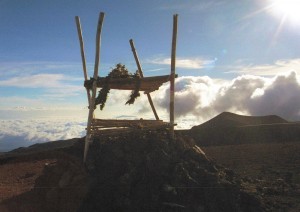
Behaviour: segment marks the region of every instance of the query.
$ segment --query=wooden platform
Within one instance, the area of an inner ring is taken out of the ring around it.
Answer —
[[[138,120],[127,120],[107,119],[93,119],[91,126],[91,134],[94,135],[108,134],[126,132],[135,131],[139,129],[162,129],[167,128],[171,125],[170,124],[161,120],[142,120],[144,119]]]
[[[99,77],[97,80],[97,86],[98,88],[102,88],[106,83],[107,82],[108,84],[110,89],[127,90],[135,90],[137,79],[133,78],[112,78],[108,79],[105,77]],[[140,83],[140,91],[144,91],[145,93],[149,93],[159,89],[160,86],[164,83],[170,81],[170,75],[164,75],[162,76],[145,77],[139,79]],[[84,82],[84,86],[88,89],[92,89],[93,80],[87,80]]]

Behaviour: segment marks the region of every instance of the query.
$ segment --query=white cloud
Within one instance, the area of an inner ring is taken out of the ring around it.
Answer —
[[[187,117],[197,116],[198,124],[207,120],[222,112],[227,111],[247,115],[278,115],[289,120],[300,120],[300,85],[295,72],[292,72],[287,75],[281,75],[274,77],[264,77],[248,75],[239,76],[230,81],[212,79],[208,77],[180,77],[176,80],[175,87],[176,91],[175,96],[175,113],[178,120],[187,120]],[[160,90],[152,94],[154,103],[158,108],[159,113],[166,113],[169,107],[169,84],[164,84]],[[150,111],[145,99],[144,106],[141,110],[143,112]],[[182,124],[178,122],[180,129]]]
[[[33,105],[35,105],[35,107],[42,107],[46,105],[46,102],[44,102],[40,99],[32,99],[24,97],[15,96],[1,97],[0,95],[0,109],[9,109],[13,107],[21,107],[19,108],[29,107]]]
[[[254,96],[251,100],[248,105],[248,109],[251,114],[262,115],[267,113],[272,114],[276,114],[291,120],[296,119],[298,120],[300,116],[299,111],[300,113],[300,85],[295,72],[292,72],[288,75],[277,76],[272,79],[270,83],[266,84],[261,90],[262,90],[259,95]]]
[[[63,75],[59,74],[35,74],[37,75],[24,76],[12,77],[12,78],[0,81],[0,86],[11,86],[25,88],[50,88],[59,87],[60,85],[60,81],[62,81],[64,77]]]
[[[0,112],[1,114],[1,110],[12,110],[10,109],[26,110],[37,109],[37,108],[41,109],[44,108],[48,110],[55,110],[58,108],[83,108],[86,104],[87,106],[87,100],[84,102],[78,102],[76,103],[67,101],[66,98],[78,94],[67,93],[63,94],[65,93],[60,94],[58,93],[52,95],[51,97],[51,93],[46,94],[48,93],[31,98],[18,96],[9,96],[1,97],[0,95]]]
[[[69,81],[74,81],[74,79],[64,75],[60,74],[34,74],[36,75],[21,76],[13,77],[5,80],[1,80],[0,82],[0,86],[10,86],[24,88],[60,88],[64,86],[70,87],[72,85],[67,85],[63,84],[64,82]]]
[[[81,70],[82,66],[80,62],[62,62],[40,61],[15,61],[13,62],[0,62],[0,76],[5,77],[3,76],[8,76],[23,75],[24,73],[33,75],[34,74],[38,73],[51,72],[59,71],[60,73],[64,73],[76,70]],[[92,69],[93,68],[92,64],[87,64],[88,69]]]
[[[245,65],[237,65],[229,68],[232,69],[226,73],[248,74],[252,75],[261,76],[273,76],[281,74],[288,73],[292,71],[296,72],[300,75],[300,58],[296,58],[298,59],[280,60],[277,61],[273,64],[269,64],[255,65],[251,64]]]
[[[23,106],[9,107],[1,109],[0,110],[0,120],[12,120],[16,119],[21,120],[29,120],[34,119],[34,120],[38,119],[51,120],[66,119],[73,120],[73,118],[77,119],[84,120],[87,118],[88,111],[87,107],[81,106],[66,105],[54,106],[49,106],[45,105],[41,107],[33,106]]]
[[[158,72],[166,69],[164,68],[157,68],[153,69],[149,69],[143,70],[146,72]]]
[[[173,3],[159,7],[160,10],[188,10],[189,12],[193,11],[196,12],[200,12],[204,10],[208,10],[208,9],[220,6],[224,4],[224,1],[211,1],[203,2],[199,3],[199,1],[188,1],[180,2],[182,1],[174,3]]]
[[[35,143],[39,143],[43,142],[68,139],[76,137],[81,137],[85,135],[86,122],[79,120],[73,120],[74,121],[66,120],[10,120],[0,120],[0,130],[1,128],[0,137],[0,151],[8,151],[21,146],[25,147],[31,145]]]
[[[212,65],[213,63],[214,65],[215,60],[209,60],[201,58],[176,58],[176,66],[177,68],[196,69],[201,69]],[[171,58],[157,58],[153,59],[148,61],[148,62],[153,64],[166,65],[170,65],[171,63]]]
[[[175,90],[175,100],[176,102],[175,113],[178,117],[180,116],[184,116],[188,114],[196,108],[199,107],[204,107],[208,106],[215,96],[219,88],[215,85],[217,81],[212,79],[208,77],[180,77],[176,79]],[[165,108],[169,108],[169,84],[167,83],[161,87],[161,88],[158,92],[153,94],[154,100],[160,107]]]
[[[8,87],[11,89],[12,87],[19,88],[31,88],[35,89],[39,94],[35,94],[35,100],[30,100],[27,96],[27,102],[31,101],[32,102],[39,102],[43,101],[42,99],[46,100],[51,98],[57,100],[72,96],[77,96],[84,93],[84,87],[79,85],[74,85],[73,82],[79,79],[66,76],[62,74],[34,74],[36,75],[20,76],[14,77],[0,81],[0,89],[1,87],[5,88]],[[19,96],[20,103],[26,99],[26,98]],[[16,94],[13,100],[16,100],[18,94]],[[0,97],[2,100],[7,97]]]

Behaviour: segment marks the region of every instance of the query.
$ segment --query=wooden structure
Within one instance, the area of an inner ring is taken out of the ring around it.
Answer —
[[[165,75],[163,76],[159,76],[143,78],[140,79],[140,85],[139,90],[144,91],[146,95],[147,94],[159,89],[160,86],[164,83],[170,81],[170,75]],[[137,82],[130,78],[111,78],[109,81],[109,88],[111,89],[126,90],[134,90],[136,83]],[[107,79],[104,77],[98,77],[97,82],[96,80],[97,86],[98,88],[102,88],[105,84]],[[84,85],[88,90],[92,89],[94,80],[86,80],[84,84]]]
[[[176,46],[177,32],[177,19],[178,15],[174,15],[173,22],[173,33],[171,57],[171,75],[148,77],[144,77],[137,53],[134,46],[133,40],[129,41],[137,66],[140,77],[140,91],[144,91],[147,96],[150,105],[155,117],[155,120],[129,120],[97,119],[94,117],[95,103],[97,88],[102,88],[107,83],[106,78],[98,77],[98,73],[100,60],[101,34],[105,13],[100,13],[98,22],[96,40],[96,48],[94,72],[93,77],[89,81],[87,72],[85,59],[84,46],[80,21],[78,16],[75,17],[80,44],[85,83],[84,84],[87,94],[89,106],[89,110],[86,133],[84,155],[84,162],[86,161],[89,145],[92,141],[92,137],[99,136],[109,133],[110,134],[124,132],[128,132],[138,129],[150,128],[151,129],[170,128],[170,135],[171,139],[174,139],[174,80],[176,76],[175,71]],[[152,92],[159,89],[162,84],[169,81],[170,81],[170,122],[164,122],[159,119],[150,94]],[[136,85],[136,80],[129,78],[111,78],[108,83],[110,89],[129,90],[134,90]]]

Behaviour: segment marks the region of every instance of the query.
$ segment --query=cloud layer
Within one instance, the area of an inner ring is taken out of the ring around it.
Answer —
[[[176,80],[175,89],[176,87],[175,100],[175,113],[178,119],[184,119],[187,117],[195,116],[199,123],[207,120],[224,111],[230,111],[236,113],[247,115],[268,115],[272,114],[281,116],[286,119],[291,120],[300,120],[300,86],[297,74],[293,71],[285,75],[279,75],[272,78],[248,75],[239,76],[230,81],[213,79],[209,77],[181,77]],[[165,84],[161,90],[153,94],[154,103],[159,106],[161,110],[165,110],[169,108],[169,85]],[[146,112],[149,108],[145,106],[141,111]],[[145,101],[144,105],[148,104]]]
[[[198,77],[180,77],[176,79],[175,86],[176,91],[175,96],[175,106],[176,122],[179,128],[189,128],[212,118],[222,112],[227,111],[247,115],[278,115],[288,120],[300,120],[300,88],[299,77],[296,72],[291,72],[284,75],[280,75],[273,77],[266,77],[249,75],[245,75],[237,77],[232,80],[214,79],[206,76]],[[44,116],[46,112],[41,109],[37,110],[28,110],[17,108],[10,111],[3,111],[0,122],[0,151],[7,151],[22,146],[27,146],[37,142],[42,142],[85,136],[86,119],[87,109],[79,110],[81,115],[77,112],[71,111],[66,116],[58,111],[54,110],[43,120],[32,120],[38,116]],[[105,118],[119,118],[124,115],[134,118],[154,118],[150,107],[146,97],[142,95],[133,106],[125,106],[124,104],[130,92],[120,92],[112,91],[106,106],[105,111],[96,111],[98,117]],[[158,91],[151,93],[152,97],[160,118],[166,121],[169,119],[169,84],[165,83]],[[17,114],[11,117],[9,114]],[[55,119],[59,117],[64,119]]]
[[[85,134],[86,123],[83,121],[57,120],[58,121],[50,120],[25,120],[0,120],[0,152],[8,151],[20,147],[25,147],[37,143],[45,142],[50,141],[70,139],[71,138],[84,136]]]

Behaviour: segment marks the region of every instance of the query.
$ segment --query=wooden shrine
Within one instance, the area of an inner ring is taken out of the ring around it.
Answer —
[[[80,20],[78,16],[75,17],[80,44],[82,63],[85,82],[84,83],[87,94],[89,106],[89,111],[86,132],[84,155],[84,162],[86,161],[89,145],[92,141],[93,137],[100,137],[105,134],[113,134],[123,132],[128,132],[140,129],[153,129],[168,128],[170,131],[170,135],[171,139],[174,139],[174,80],[176,76],[175,73],[176,47],[177,33],[177,21],[178,15],[173,15],[173,35],[172,40],[171,63],[171,71],[170,75],[149,77],[144,77],[135,47],[132,39],[129,41],[137,66],[140,79],[139,83],[140,83],[139,91],[142,91],[146,94],[155,118],[154,120],[146,120],[142,119],[138,120],[101,119],[97,119],[94,115],[96,94],[97,92],[97,88],[101,88],[107,83],[105,77],[98,77],[98,73],[100,61],[101,33],[105,14],[101,12],[99,16],[96,39],[96,50],[94,70],[94,74],[92,78],[88,80],[83,40]],[[159,119],[150,94],[152,92],[159,89],[160,86],[170,80],[170,122],[165,122]],[[135,79],[127,78],[113,78],[109,80],[109,89],[128,90],[134,90],[136,83]]]

